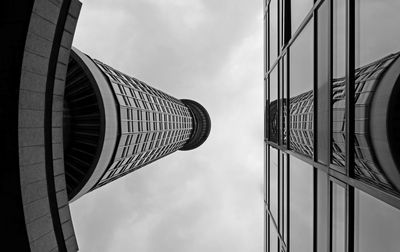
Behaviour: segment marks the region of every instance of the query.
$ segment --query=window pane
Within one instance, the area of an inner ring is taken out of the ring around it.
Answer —
[[[265,180],[264,181],[264,199],[267,204],[269,202],[268,195],[269,195],[268,192],[269,191],[268,186],[268,177],[269,179],[267,168],[268,167],[267,165],[269,161],[267,158],[268,158],[268,153],[269,149],[268,145],[264,144],[264,165],[265,163],[264,176]]]
[[[345,127],[346,129],[345,120],[345,85],[346,81],[345,76],[345,69],[346,63],[345,59],[346,51],[346,29],[345,25],[346,17],[346,4],[345,0],[338,0],[333,2],[333,72],[332,95],[332,163],[345,168]]]
[[[269,93],[270,97],[269,112],[269,129],[270,133],[269,136],[269,140],[274,142],[277,143],[278,141],[278,128],[279,124],[278,109],[278,99],[277,101],[278,95],[278,66],[277,68],[276,66],[270,74],[269,78],[270,88]]]
[[[346,47],[346,29],[345,25],[346,21],[346,4],[345,0],[334,0],[333,3],[333,62],[333,78],[345,77],[345,68],[346,64],[345,59]]]
[[[297,29],[303,21],[306,16],[311,9],[313,5],[314,0],[292,0],[291,3],[291,19],[292,23],[291,26],[292,34],[294,34],[295,33]]]
[[[356,32],[357,45],[356,50],[358,49],[358,54],[356,58],[356,66],[358,67],[363,66],[390,54],[393,53],[397,53],[400,49],[400,33],[397,32],[400,21],[399,8],[400,10],[400,1],[396,0],[386,0],[382,1],[370,0],[358,0],[356,3],[356,12],[358,15],[356,22],[358,25]]]
[[[313,37],[312,20],[311,20],[290,48],[290,130],[290,148],[298,152],[308,156],[313,156],[313,150],[313,89]]]
[[[277,1],[279,0],[271,0],[269,8],[269,19],[270,23],[269,28],[270,35],[269,39],[270,53],[270,67],[274,63],[277,58],[278,52],[278,6]]]
[[[279,151],[274,148],[270,147],[270,170],[269,168],[270,174],[269,186],[270,196],[270,210],[273,216],[276,221],[278,220],[278,152]]]
[[[268,252],[269,244],[269,235],[270,231],[269,228],[270,230],[269,223],[269,216],[267,212],[265,212],[265,220],[264,224],[265,230],[265,234],[264,241],[266,252]]]
[[[329,157],[330,134],[329,130],[330,130],[329,116],[330,104],[328,103],[330,94],[329,86],[330,76],[330,56],[331,52],[329,40],[330,41],[330,1],[324,1],[318,9],[317,32],[317,63],[317,88],[318,86],[317,95],[317,135],[317,160],[322,163],[327,164],[330,162]]]
[[[281,144],[286,144],[286,140],[287,132],[286,134],[287,128],[286,129],[287,111],[287,82],[286,78],[287,70],[287,66],[286,64],[287,60],[286,55],[281,59],[280,64],[280,82],[279,80],[280,87],[280,91],[279,89],[280,95],[280,129]]]
[[[398,252],[400,247],[400,211],[385,203],[361,191],[356,190],[355,195],[355,252],[374,252],[378,251],[393,252]]]
[[[278,235],[274,225],[272,221],[272,219],[270,219],[270,230],[269,235],[270,233],[269,242],[269,252],[279,252],[278,250],[279,244]]]
[[[376,119],[377,115],[371,116],[371,114],[378,106],[373,107],[373,104],[378,104],[383,108],[388,96],[379,100],[376,95],[381,94],[380,89],[380,81],[399,54],[400,46],[400,33],[396,32],[400,21],[400,16],[398,12],[400,8],[400,1],[396,0],[375,1],[373,0],[360,0],[356,2],[356,59],[355,79],[354,88],[355,96],[354,101],[355,112],[354,131],[355,141],[354,145],[355,151],[355,175],[367,182],[391,191],[393,187],[381,170],[381,166],[390,169],[388,165],[379,164],[375,163],[377,159],[382,163],[386,158],[384,154],[378,152],[383,149],[372,148],[371,140],[373,136],[370,132],[377,127],[373,127],[380,122],[371,123],[371,118]],[[388,117],[384,115],[387,111],[381,113],[382,121],[388,121]]]
[[[345,222],[346,210],[345,199],[346,201],[345,192],[345,188],[337,184],[332,182],[332,252],[345,252],[345,239],[346,229]]]
[[[289,196],[290,201],[289,205],[290,213],[290,229],[289,227],[290,237],[289,244],[291,252],[313,252],[313,167],[306,163],[294,157],[290,156],[289,173],[289,188],[290,192]]]
[[[280,200],[281,198],[280,207],[280,222],[279,226],[280,232],[283,238],[285,243],[287,243],[287,191],[288,187],[287,182],[288,173],[287,164],[288,163],[287,158],[287,154],[281,153],[280,158],[280,172],[281,182],[280,189],[281,193]]]

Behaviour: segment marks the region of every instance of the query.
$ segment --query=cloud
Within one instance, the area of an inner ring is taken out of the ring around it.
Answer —
[[[210,138],[199,148],[191,151],[174,153],[160,160],[87,195],[72,204],[72,214],[81,251],[263,251],[263,196],[260,190],[263,183],[263,149],[262,140],[263,132],[262,3],[243,1],[224,1],[176,0],[118,1],[84,1],[74,45],[89,55],[138,78],[178,98],[188,98],[198,101],[209,111],[212,121]]]

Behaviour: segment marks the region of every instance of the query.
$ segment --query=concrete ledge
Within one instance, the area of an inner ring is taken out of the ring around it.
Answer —
[[[60,174],[65,174],[64,167],[64,160],[60,158],[61,159],[54,159],[53,162],[53,166],[54,176],[56,176]]]
[[[60,175],[54,177],[55,182],[55,186],[56,192],[58,192],[64,190],[65,190],[66,187],[65,176],[64,174],[60,174]]]
[[[63,112],[61,111],[53,111],[52,114],[52,127],[62,127],[63,119]]]
[[[57,244],[54,232],[49,232],[38,239],[32,242],[31,243],[31,252],[39,252],[50,251],[57,248]]]
[[[52,128],[52,143],[58,143],[62,144],[63,142],[63,129],[60,127],[56,127]]]
[[[27,214],[25,214],[25,219],[26,223],[30,223],[43,216],[50,214],[48,196],[43,198],[35,201],[28,204],[24,206],[24,209]]]
[[[29,165],[27,165],[23,167],[21,167],[24,171],[21,175],[20,179],[21,183],[21,184],[26,185],[35,182],[39,181],[44,180],[46,179],[45,172],[45,163],[43,162],[44,163],[40,163]]]
[[[22,198],[24,202],[24,205],[26,205],[37,200],[47,197],[47,185],[46,180],[42,180],[40,181],[36,181],[36,182],[25,185],[22,189]]]
[[[53,41],[55,30],[55,24],[54,24],[35,13],[32,13],[29,29],[29,31],[42,37],[50,41]]]
[[[64,206],[68,204],[68,199],[66,189],[65,189],[61,191],[59,191],[56,193],[57,201],[59,208]]]
[[[30,51],[25,51],[24,56],[24,62],[22,68],[23,69],[27,71],[40,74],[46,76],[47,74],[47,67],[49,63],[49,59],[43,56],[29,52]]]
[[[30,128],[39,127],[43,128],[44,124],[44,111],[34,110],[20,109],[19,112],[19,128],[24,128],[28,127]]]
[[[63,110],[63,101],[64,103],[63,97],[64,99],[63,95],[53,95],[53,111],[58,112],[62,112]]]
[[[19,152],[20,156],[20,164],[22,167],[22,168],[27,165],[39,163],[43,163],[44,161],[44,146],[28,146],[24,147],[21,147]]]
[[[26,71],[22,71],[21,80],[21,84],[20,89],[23,90],[28,90],[40,92],[45,92],[45,86],[46,78],[45,76],[30,72]]]
[[[81,4],[78,0],[71,0],[71,5],[67,6],[63,0],[34,0],[26,37],[21,69],[18,116],[18,138],[21,190],[27,234],[30,244],[31,251],[78,251],[69,209],[66,187],[63,154],[62,124],[63,120],[63,99],[66,74],[70,50]],[[51,95],[51,134],[45,131],[48,127],[45,111],[49,115],[46,100],[49,96],[48,91],[53,91]],[[49,170],[46,153],[52,154],[51,170]],[[47,149],[48,136],[51,136],[51,152]],[[65,17],[65,23],[60,23],[60,17]],[[56,49],[55,44],[61,43],[60,47]],[[51,69],[54,76],[48,76]],[[54,64],[54,56],[58,57]],[[54,203],[56,208],[54,213]]]
[[[70,49],[64,48],[65,47],[60,47],[59,56],[58,60],[61,64],[62,63],[67,66],[69,61]],[[72,35],[68,33],[66,32],[63,33],[65,34],[69,34],[68,36],[72,36]],[[69,48],[71,47],[72,43],[70,44],[68,44]]]
[[[77,241],[75,235],[72,236],[66,240],[67,251],[70,252],[76,251],[78,250],[78,246]]]
[[[34,241],[38,239],[44,235],[52,231],[53,229],[52,220],[52,216],[49,214],[39,218],[32,222],[27,224],[28,233],[28,237],[30,241]]]
[[[50,54],[51,49],[52,45],[52,42],[36,34],[32,33],[28,33],[26,50],[36,54],[48,57]]]
[[[61,4],[59,3],[54,3],[47,0],[36,0],[33,10],[33,12],[37,14],[47,20],[48,20],[54,24],[57,24],[57,22],[59,14]]]
[[[44,132],[43,128],[21,128],[17,131],[19,131],[19,145],[22,146],[29,146],[44,145]]]
[[[45,96],[44,92],[39,92],[27,90],[20,90],[20,96],[21,102],[19,103],[19,107],[23,109],[40,110],[44,110]]]
[[[60,143],[54,143],[56,144],[52,144],[53,150],[53,159],[63,159],[63,145]]]

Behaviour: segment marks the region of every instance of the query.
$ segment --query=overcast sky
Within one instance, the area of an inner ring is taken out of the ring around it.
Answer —
[[[175,97],[192,99],[202,104],[208,111],[211,117],[212,125],[210,136],[204,144],[195,150],[184,152],[179,151],[88,194],[71,204],[72,216],[80,250],[86,251],[195,252],[218,252],[222,251],[237,252],[261,252],[263,248],[263,91],[263,32],[262,1],[232,0],[84,0],[74,40],[74,46],[91,56]]]

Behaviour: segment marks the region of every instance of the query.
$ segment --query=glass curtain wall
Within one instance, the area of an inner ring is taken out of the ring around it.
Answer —
[[[375,1],[371,0],[264,0],[265,76],[265,178],[265,252],[344,252],[379,251],[398,252],[400,247],[399,241],[400,213],[400,146],[400,137],[396,125],[400,126],[400,101],[400,53],[400,34],[396,29],[400,21],[400,2],[396,0]]]

